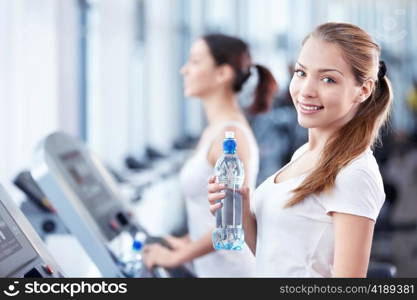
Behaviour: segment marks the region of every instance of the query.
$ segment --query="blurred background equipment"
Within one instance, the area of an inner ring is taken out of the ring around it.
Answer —
[[[147,224],[141,225],[138,220],[132,206],[120,194],[116,184],[111,175],[94,155],[79,141],[63,133],[57,132],[46,137],[40,144],[34,156],[34,162],[31,172],[34,180],[52,203],[63,222],[70,231],[78,240],[104,277],[121,277],[122,275],[134,277],[192,277],[192,273],[184,267],[179,267],[171,270],[158,267],[149,270],[145,267],[140,266],[141,260],[136,252],[137,264],[133,272],[129,261],[136,258],[126,256],[133,248],[137,253],[145,243],[161,242],[165,246],[170,247],[168,243],[151,235],[146,228]],[[139,233],[144,238],[139,240],[135,238]],[[175,207],[175,203],[171,202],[168,207]],[[70,257],[71,251],[63,250]],[[155,210],[146,213],[159,213]]]
[[[63,272],[32,227],[28,221],[13,201],[9,197],[1,185],[0,187],[0,278],[8,277],[13,278],[55,278],[64,277]],[[9,286],[8,290],[4,291],[6,295],[11,296],[17,295],[15,290]]]

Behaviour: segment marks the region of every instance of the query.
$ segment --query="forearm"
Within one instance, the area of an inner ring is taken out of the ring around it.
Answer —
[[[194,259],[207,254],[215,251],[212,244],[211,235],[211,231],[206,233],[203,237],[196,241],[191,241],[187,246],[182,248],[181,251],[179,259],[181,264],[194,260]]]
[[[184,242],[191,242],[190,238],[188,233],[183,236],[182,236],[178,238]]]

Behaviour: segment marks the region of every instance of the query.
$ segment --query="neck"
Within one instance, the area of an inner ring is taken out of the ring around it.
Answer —
[[[332,136],[336,131],[338,129],[326,129],[326,130],[319,128],[321,129],[315,128],[310,128],[308,132],[308,139],[309,149],[314,152],[322,152],[327,142]]]
[[[308,134],[308,140],[310,150],[315,151],[321,152],[324,148],[327,142],[335,133],[349,122],[353,118],[356,113],[357,109],[357,105],[353,105],[350,111],[347,115],[340,119],[335,121],[330,125],[325,128],[313,128],[309,129]]]
[[[203,98],[203,103],[209,127],[210,126],[216,124],[223,121],[232,119],[242,115],[242,113],[237,102],[236,94],[231,91],[218,91],[220,92],[213,93],[208,96]]]

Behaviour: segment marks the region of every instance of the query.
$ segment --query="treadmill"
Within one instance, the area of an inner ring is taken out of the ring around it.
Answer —
[[[14,202],[10,198],[1,185],[0,187],[0,278],[60,278],[64,277],[62,270],[49,253],[43,242]],[[13,290],[4,292],[8,295],[13,296]]]
[[[129,249],[129,245],[125,245],[126,235],[133,236],[139,232],[145,233],[146,239],[145,244],[152,243],[159,243],[169,248],[171,247],[164,239],[151,236],[137,221],[128,204],[118,194],[116,183],[104,166],[87,148],[82,142],[62,132],[57,132],[48,136],[40,143],[35,151],[33,166],[31,172],[33,178],[49,200],[66,226],[78,240],[104,277],[128,277],[121,268],[120,259],[123,255],[123,249]],[[177,268],[169,269],[156,267],[151,270],[144,268],[138,277],[195,277],[186,267],[182,266]]]

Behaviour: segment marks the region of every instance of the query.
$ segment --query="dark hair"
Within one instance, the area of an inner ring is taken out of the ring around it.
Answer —
[[[235,72],[235,77],[233,85],[233,90],[236,92],[240,92],[245,82],[247,81],[251,74],[252,60],[250,54],[248,45],[240,39],[222,34],[209,34],[202,37],[208,46],[213,57],[217,65],[229,64]],[[272,105],[274,94],[277,92],[278,88],[277,82],[271,72],[266,68],[260,65],[255,65],[259,75],[259,79],[255,94],[255,99],[249,110],[254,114],[268,111]]]

